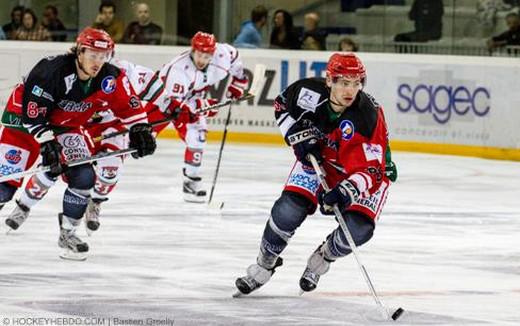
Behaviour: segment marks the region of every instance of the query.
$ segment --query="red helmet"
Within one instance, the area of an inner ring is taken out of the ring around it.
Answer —
[[[332,78],[345,77],[349,77],[360,78],[364,84],[366,77],[366,71],[364,66],[360,59],[356,55],[352,53],[334,53],[329,59],[326,70],[328,75]]]
[[[195,50],[205,53],[208,53],[213,54],[216,48],[216,39],[214,35],[212,34],[207,33],[199,31],[195,34],[191,40],[192,49]]]
[[[88,27],[83,29],[77,37],[76,42],[77,48],[79,49],[83,47],[92,49],[100,51],[108,51],[113,52],[114,48],[114,42],[111,38],[109,34],[103,30]]]

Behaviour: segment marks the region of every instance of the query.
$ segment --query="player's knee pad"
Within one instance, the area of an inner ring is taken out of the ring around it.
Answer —
[[[96,176],[96,181],[94,187],[94,193],[101,196],[105,196],[113,190],[120,177],[123,165],[121,157],[114,157],[109,159],[103,160],[98,163],[95,168]]]
[[[264,230],[261,247],[264,252],[269,252],[276,255],[280,254],[286,246],[291,237],[293,236],[296,229],[298,228],[308,215],[309,207],[313,203],[306,198],[294,192],[284,191],[280,197],[275,203],[272,208],[270,217]]]
[[[63,200],[63,214],[68,217],[74,219],[81,219],[87,207],[90,196],[90,192],[89,190],[73,188],[70,187],[66,189]]]
[[[72,188],[84,190],[89,190],[94,187],[96,176],[93,168],[91,164],[85,164],[76,166],[69,168],[66,172],[66,177],[68,181],[69,187]]]
[[[8,183],[4,182],[0,184],[0,205],[2,205],[10,201],[13,197],[18,188]]]
[[[24,204],[25,206],[30,207],[34,206],[38,202],[46,195],[48,191],[55,183],[56,179],[51,177],[46,173],[39,173],[32,176],[28,181],[25,187],[23,192],[20,197],[20,202]]]
[[[356,246],[360,246],[369,241],[372,237],[375,226],[373,221],[364,214],[350,211],[350,212],[343,212],[343,218],[353,239]],[[351,253],[351,249],[348,243],[346,236],[340,226],[327,237],[325,256],[330,259],[335,259],[347,255]]]

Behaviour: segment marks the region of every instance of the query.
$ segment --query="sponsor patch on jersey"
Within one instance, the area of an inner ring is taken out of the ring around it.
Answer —
[[[382,163],[383,154],[383,150],[382,146],[378,144],[364,143],[362,144],[365,156],[367,161],[377,160],[380,163]]]
[[[21,150],[13,149],[11,149],[5,154],[5,158],[7,162],[14,165],[19,163],[21,160],[22,159],[21,154]]]
[[[342,120],[340,124],[340,128],[342,132],[342,139],[346,140],[350,140],[354,136],[354,132],[355,132],[353,123],[349,120]]]
[[[29,151],[19,147],[7,144],[0,144],[0,153],[3,155],[0,155],[0,175],[6,175],[23,171],[27,168],[26,167],[29,155]],[[15,179],[16,181],[21,180],[19,179]]]
[[[316,108],[319,104],[320,94],[314,91],[304,87],[302,87],[300,91],[298,96],[297,105],[306,110],[310,111],[315,112]]]
[[[316,172],[313,167],[305,165],[302,164],[302,170],[306,173],[312,175],[316,174]]]
[[[43,89],[36,85],[35,85],[32,90],[32,94],[39,97],[43,94]]]
[[[110,94],[114,92],[116,88],[116,80],[114,76],[107,76],[102,80],[101,87],[102,91],[106,94]]]

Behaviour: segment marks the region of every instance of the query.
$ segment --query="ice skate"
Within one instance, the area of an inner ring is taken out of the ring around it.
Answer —
[[[275,269],[283,264],[283,260],[281,257],[277,257],[274,267],[268,269],[259,265],[258,263],[250,265],[247,270],[247,275],[243,277],[237,278],[235,284],[238,290],[232,297],[239,297],[250,293],[259,288],[268,282],[275,271]]]
[[[100,213],[101,203],[108,199],[100,199],[96,198],[92,199],[92,197],[89,201],[85,214],[85,224],[87,235],[90,236],[94,233],[93,232],[98,230],[100,225],[99,219]]]
[[[17,200],[16,201],[16,206],[6,219],[5,223],[10,229],[7,231],[9,232],[12,230],[17,230],[25,221],[29,215],[30,211],[30,208],[22,204]]]
[[[75,233],[76,229],[79,224],[80,220],[71,219],[67,217],[60,213],[59,216],[60,230],[60,234],[58,243],[59,247],[63,249],[63,251],[60,255],[60,258],[70,260],[83,261],[87,259],[87,253],[89,249],[88,244],[82,241]]]
[[[202,182],[200,177],[188,176],[187,177],[185,169],[183,169],[183,193],[185,202],[200,203],[204,203],[206,200],[206,191],[202,189]]]
[[[333,260],[326,259],[324,256],[324,246],[327,244],[322,244],[315,250],[313,254],[309,257],[307,265],[300,279],[299,284],[301,289],[300,294],[301,295],[305,292],[309,292],[315,290],[319,281],[321,275],[323,275],[328,271]]]

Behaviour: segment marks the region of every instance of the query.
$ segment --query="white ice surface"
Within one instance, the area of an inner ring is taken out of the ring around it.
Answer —
[[[100,230],[88,239],[82,229],[80,234],[90,244],[89,258],[84,262],[65,261],[58,258],[58,233],[57,218],[64,186],[61,181],[33,211],[28,221],[18,231],[0,235],[0,324],[13,317],[105,317],[114,326],[118,320],[168,319],[179,325],[520,325],[520,163],[422,154],[393,153],[401,175],[393,187],[372,241],[360,249],[361,257],[383,302],[390,308],[402,307],[407,311],[397,323],[382,321],[352,256],[338,260],[321,280],[317,291],[298,297],[298,281],[310,254],[336,225],[332,218],[316,215],[308,218],[293,238],[283,255],[285,262],[267,285],[247,298],[233,299],[235,277],[244,275],[246,267],[255,261],[260,238],[272,204],[279,195],[290,168],[292,157],[289,148],[226,145],[214,199],[226,203],[221,211],[208,209],[205,204],[185,204],[181,198],[181,167],[183,148],[179,142],[162,139],[154,157],[127,161],[125,174],[109,202],[104,203]],[[210,144],[205,155],[203,179],[210,188],[219,145]],[[3,220],[13,206],[11,202],[1,212]]]

